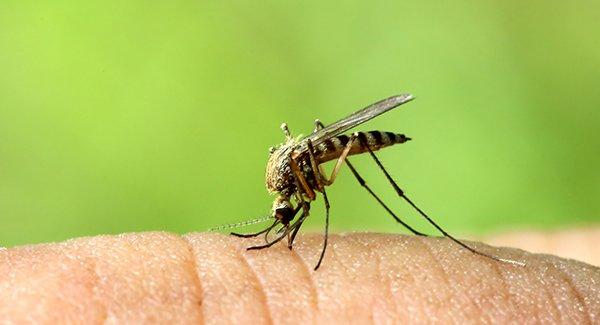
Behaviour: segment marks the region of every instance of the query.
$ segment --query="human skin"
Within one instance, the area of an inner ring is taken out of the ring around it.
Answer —
[[[469,243],[478,249],[499,256],[526,262],[525,267],[503,264],[472,254],[446,239],[386,234],[361,233],[332,235],[324,262],[318,271],[313,271],[322,243],[320,235],[299,236],[292,251],[282,244],[261,251],[245,251],[246,246],[260,242],[256,239],[241,239],[214,233],[196,233],[183,236],[161,232],[151,232],[73,239],[62,243],[33,245],[0,250],[0,322],[25,323],[178,323],[291,324],[324,323],[552,323],[591,324],[600,323],[600,269],[582,262],[506,248],[496,248],[477,243]]]

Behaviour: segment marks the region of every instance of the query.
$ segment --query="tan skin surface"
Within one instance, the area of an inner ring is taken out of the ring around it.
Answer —
[[[74,322],[79,323],[227,323],[278,324],[311,323],[482,323],[543,323],[600,324],[600,269],[584,263],[548,255],[535,255],[519,250],[474,244],[478,249],[504,257],[525,261],[526,267],[505,265],[474,255],[445,239],[371,233],[332,235],[323,265],[316,273],[312,270],[321,249],[321,237],[317,235],[299,236],[292,253],[282,244],[266,250],[246,252],[244,248],[258,241],[240,239],[218,234],[199,233],[180,236],[168,233],[156,232],[74,239],[63,243],[35,245],[0,250],[0,321],[54,323]]]

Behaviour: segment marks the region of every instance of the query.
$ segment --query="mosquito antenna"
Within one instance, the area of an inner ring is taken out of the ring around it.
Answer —
[[[275,217],[271,216],[264,216],[262,217],[261,217],[245,221],[242,221],[237,223],[221,225],[216,227],[211,228],[207,231],[211,232],[220,231],[228,229],[238,228],[256,224],[271,220]]]
[[[361,143],[368,151],[393,187],[397,194],[408,203],[423,217],[446,237],[466,249],[475,254],[489,258],[496,261],[519,266],[527,266],[524,262],[501,258],[485,253],[479,251],[469,246],[452,236],[435,222],[423,211],[406,196],[403,191],[392,178],[374,153],[363,138],[359,137],[358,138]]]

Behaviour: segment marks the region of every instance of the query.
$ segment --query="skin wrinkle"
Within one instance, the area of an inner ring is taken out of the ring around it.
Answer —
[[[203,287],[204,318],[207,324],[222,323],[238,323],[240,319],[253,319],[255,324],[265,324],[269,322],[263,295],[260,284],[241,255],[245,250],[246,244],[232,237],[214,233],[190,233],[185,236],[191,243],[197,257],[196,261]]]
[[[396,318],[394,315],[396,316],[399,315],[398,306],[394,303],[394,297],[393,297],[391,281],[389,277],[389,273],[383,270],[382,266],[382,262],[383,256],[379,253],[379,249],[373,251],[376,263],[376,267],[380,280],[385,288],[386,294],[389,300],[389,304],[393,311],[392,318]],[[397,319],[394,321],[398,321]]]
[[[450,283],[448,274],[445,270],[439,259],[434,253],[431,247],[426,243],[427,237],[421,237],[417,236],[418,241],[424,249],[425,253],[429,256],[436,266],[436,268],[442,276],[445,286],[452,292],[451,297],[458,297],[458,293],[454,287]],[[471,297],[469,297],[478,310],[481,316],[481,311],[477,305],[474,302]],[[455,323],[459,320],[454,319]],[[449,315],[457,315],[453,313]]]
[[[414,272],[408,272],[403,275],[410,277],[411,278],[407,279],[405,277],[406,282],[411,283],[416,283],[417,281],[416,276],[415,278]],[[392,294],[392,298],[394,302],[395,310],[399,312],[398,308],[398,304],[396,300],[397,300],[394,294],[391,290],[392,281],[390,280],[389,282],[390,286],[390,290]],[[406,249],[406,243],[404,243],[403,248],[404,249]],[[414,321],[414,319],[409,318],[408,320],[410,321]],[[422,308],[422,305],[420,304],[419,303],[420,307]]]
[[[343,269],[344,273],[345,276],[349,276],[349,272],[351,269],[351,267],[347,265],[346,264],[343,260],[344,259],[340,259],[336,253],[336,245],[332,245],[332,249],[331,250],[332,252],[331,257],[337,261],[337,263],[341,265]],[[345,233],[344,233],[337,235],[342,238],[346,240],[350,240],[346,235]]]
[[[252,276],[256,281],[259,285],[259,290],[262,298],[260,303],[264,305],[266,313],[267,319],[267,324],[274,324],[273,317],[269,304],[265,286],[256,272],[249,261],[246,254],[239,254],[241,261],[245,263]]]
[[[578,289],[574,284],[570,276],[563,270],[555,266],[555,269],[560,273],[562,278],[567,286],[573,294],[577,302],[581,307],[580,311],[586,324],[592,324],[591,318],[586,305],[582,296]]]
[[[86,259],[86,263],[90,263],[89,264],[93,278],[93,282],[94,284],[92,289],[93,295],[94,300],[98,302],[99,308],[101,308],[101,322],[106,323],[108,319],[108,307],[99,297],[99,290],[101,282],[101,279],[96,266],[97,265],[96,261],[92,258]]]
[[[554,262],[552,261],[548,264],[550,264],[552,273],[557,276],[552,276],[550,280],[553,280],[555,286],[558,286],[564,288],[565,282],[562,278],[562,272],[556,267]],[[564,323],[573,321],[572,316],[569,312],[569,309],[565,312],[559,312],[560,321]],[[563,292],[559,292],[554,290],[552,292],[556,292],[561,297],[554,299],[556,295],[553,294],[553,299],[558,306],[557,299],[562,301],[563,296]],[[557,307],[560,311],[563,309],[561,304],[561,307]]]
[[[540,301],[544,302],[549,298],[546,298],[549,294],[544,286],[543,290],[538,289],[540,283],[539,278],[535,276],[531,272],[527,271],[524,276],[526,278],[526,282],[523,284],[521,284],[521,290],[523,290],[523,285],[525,285],[527,289],[532,288],[535,292],[534,300],[531,308],[534,309],[527,314],[534,318],[533,323],[537,324],[541,323],[545,321],[551,321],[548,319],[546,319],[548,314],[540,306]],[[528,267],[535,267],[536,270],[539,270],[539,263],[528,263]],[[539,296],[542,292],[546,295],[541,297]]]
[[[515,310],[513,301],[510,298],[509,285],[504,276],[500,265],[501,262],[490,260],[484,257],[475,256],[479,259],[481,259],[482,265],[490,265],[489,269],[495,274],[495,280],[499,280],[501,284],[500,287],[502,300],[511,307],[510,310]],[[479,306],[480,305],[474,304],[478,306],[483,316],[488,316],[486,320],[491,321],[492,315],[486,313],[484,309]],[[479,249],[474,243],[466,243],[475,247]],[[479,282],[483,285],[482,281]]]
[[[582,318],[586,320],[585,324],[591,324],[591,320],[588,312],[582,298],[570,279],[568,275],[555,264],[557,263],[551,263],[552,269],[556,272],[557,276],[557,280],[559,284],[563,283],[567,287],[574,297],[578,304],[582,308],[584,313]],[[562,313],[560,313],[561,317],[561,321],[564,321],[563,316],[565,315]],[[576,310],[578,308],[573,308]],[[568,321],[573,321],[569,319]]]
[[[495,273],[500,282],[503,289],[502,295],[504,303],[508,304],[510,307],[505,309],[509,310],[514,312],[506,315],[511,318],[507,320],[512,322],[516,321],[515,317],[519,310],[513,297],[511,291],[512,284],[505,275],[505,269],[500,262],[494,261],[488,261],[492,269]],[[516,271],[516,270],[521,271],[525,270],[524,267],[517,266],[513,265],[505,265],[508,269]],[[520,315],[516,317],[523,316]]]
[[[331,240],[332,245],[331,246],[330,252],[330,257],[332,261],[332,263],[337,263],[335,264],[341,265],[341,270],[344,272],[344,276],[348,277],[348,271],[347,267],[341,260],[338,256],[337,251],[336,253],[337,247],[336,240]],[[344,238],[346,234],[339,234],[338,237]]]
[[[393,315],[399,315],[396,304],[391,304],[393,300],[391,285],[391,281],[389,280],[387,272],[384,273],[381,263],[382,256],[377,252],[380,250],[375,250],[371,249],[374,256],[374,259],[376,263],[377,275],[384,287],[387,296],[391,305],[391,308],[393,308]]]
[[[411,277],[413,285],[414,283],[418,283],[417,277],[411,272],[408,273]],[[425,296],[421,296],[422,300],[420,304],[419,302],[419,308],[423,309],[424,311],[425,307],[424,304]],[[418,239],[417,238],[416,244],[420,247],[425,247],[423,243],[420,243]],[[409,320],[414,321],[415,319],[411,318],[414,316],[409,314],[408,313],[409,319]],[[419,272],[422,267],[422,265],[418,265],[419,269],[420,267]]]
[[[373,301],[371,301],[371,308],[369,308],[369,319],[371,323],[374,323],[374,310]],[[344,236],[344,238],[346,238],[349,240],[363,244],[363,248],[365,248],[364,244],[362,243],[361,242],[360,238],[356,239],[357,238],[348,237]],[[371,255],[370,249],[367,245],[367,249],[369,250],[369,255]],[[344,263],[343,265],[348,268]]]
[[[368,251],[368,255],[372,258],[372,254],[370,246],[365,244],[360,238],[356,239],[357,238],[348,237],[344,236],[344,238],[348,238],[346,239],[351,241],[358,242],[361,246],[361,248],[366,248]],[[375,308],[373,299],[371,302],[369,310],[369,319],[371,323],[375,323],[374,318],[374,308]],[[354,268],[346,265],[347,264],[342,263],[342,265],[346,268],[347,272],[346,272],[348,275],[348,271],[353,269]]]
[[[347,243],[353,241],[352,236],[348,236],[344,233],[333,235],[338,238],[332,238],[331,243],[332,243],[331,248],[331,257],[337,264],[341,266],[341,270],[345,279],[351,278],[350,274],[353,268],[352,266],[347,265],[344,261],[344,259],[339,257],[337,250],[340,248],[337,243],[338,241],[342,243]],[[373,316],[371,312],[369,318],[372,324],[373,322]],[[339,274],[337,278],[340,278]]]
[[[319,314],[319,305],[317,288],[315,282],[315,278],[311,274],[312,269],[305,262],[298,254],[293,248],[290,251],[294,259],[295,259],[305,275],[310,287],[310,293],[311,297],[310,301],[314,309],[315,314]]]
[[[511,298],[510,288],[509,290],[510,285],[503,273],[499,262],[495,261],[490,261],[491,268],[497,276],[501,283],[501,288],[503,288],[503,299],[506,303],[510,305],[510,309],[516,311],[516,307],[514,302]],[[512,318],[508,321],[514,321],[514,317],[510,317]],[[517,265],[513,267],[518,267]]]
[[[365,246],[370,248],[370,256],[375,262],[375,267],[377,271],[377,275],[380,281],[383,285],[385,289],[386,295],[389,301],[388,305],[393,309],[393,315],[399,315],[399,310],[398,312],[397,306],[394,302],[394,298],[392,293],[391,282],[389,278],[389,274],[383,271],[381,264],[381,261],[383,257],[380,253],[379,245],[375,244],[376,245],[375,249],[371,247],[373,243],[365,241],[363,238],[359,238],[358,241]]]
[[[577,289],[577,292],[582,295],[582,300],[584,304],[585,317],[590,320],[591,325],[595,323],[600,312],[600,294],[598,294],[600,290],[600,268],[580,262],[575,262],[580,269],[576,271],[579,277],[584,277],[593,283],[585,285],[581,285],[578,281],[572,281],[578,277],[569,277],[570,285]],[[572,269],[567,263],[559,262],[554,265],[561,270],[566,275],[574,273],[569,271]]]
[[[96,257],[98,272],[102,279],[101,293],[110,308],[108,323],[137,321],[142,322],[172,322],[195,319],[198,314],[197,304],[199,293],[193,283],[187,246],[180,236],[162,232],[150,232],[138,234],[127,234],[115,236],[102,236],[75,240],[82,248],[79,254]]]
[[[189,257],[191,261],[192,273],[194,274],[193,279],[194,284],[200,294],[200,301],[198,301],[198,306],[200,313],[200,319],[202,324],[206,324],[205,317],[205,312],[204,310],[205,306],[203,302],[204,300],[204,293],[202,283],[200,278],[200,274],[197,262],[196,261],[196,255],[193,248],[192,244],[189,239],[185,236],[178,236],[185,244],[187,248],[189,253]]]
[[[554,298],[554,295],[547,285],[548,283],[544,283],[544,281],[539,277],[538,276],[538,281],[542,284],[541,286],[546,294],[547,299],[551,301],[551,308],[552,306],[554,313],[553,311],[552,315],[558,315],[559,320],[562,320],[562,316],[560,310],[556,301]],[[547,262],[545,262],[541,264],[543,264],[545,268],[543,269],[545,270],[544,275],[546,275],[550,272],[547,271],[552,267],[551,263]],[[544,277],[550,279],[552,278],[550,277]]]

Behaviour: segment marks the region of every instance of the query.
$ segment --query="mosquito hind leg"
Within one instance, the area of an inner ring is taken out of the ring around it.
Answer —
[[[377,201],[397,222],[401,224],[410,231],[414,234],[420,236],[427,236],[427,235],[416,230],[400,219],[372,190],[366,183],[366,182],[360,175],[349,161],[347,158],[345,161],[348,167],[361,186],[367,190]]]
[[[382,164],[381,162],[367,144],[364,138],[358,136],[358,139],[365,148],[366,148],[370,155],[376,163],[396,192],[398,196],[407,202],[411,206],[424,218],[447,238],[471,252],[478,255],[500,262],[521,266],[525,266],[525,263],[518,261],[497,257],[477,250],[469,246],[451,235],[435,222],[431,218],[406,196],[404,192],[397,184],[389,174]]]

